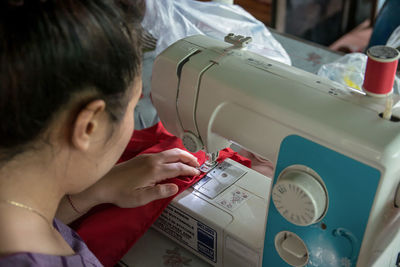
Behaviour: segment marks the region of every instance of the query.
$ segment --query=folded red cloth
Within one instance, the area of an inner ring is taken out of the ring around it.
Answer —
[[[95,207],[86,215],[71,225],[78,233],[85,242],[89,248],[105,266],[114,266],[146,231],[154,222],[174,197],[164,199],[157,200],[140,207],[127,209],[120,208],[110,204],[106,204]],[[183,149],[185,149],[180,139],[167,132],[160,122],[154,126],[145,130],[135,131],[125,151],[121,157],[120,162],[128,160],[140,154],[156,153],[177,147]],[[178,184],[179,189],[179,193],[185,190],[204,176],[203,174],[195,177],[182,177],[169,179],[165,182]],[[223,161],[228,157],[246,166],[250,167],[250,160],[246,159],[230,149],[225,149],[220,152],[219,161]],[[204,163],[205,159],[205,153],[201,151],[193,154],[197,157],[200,164]]]

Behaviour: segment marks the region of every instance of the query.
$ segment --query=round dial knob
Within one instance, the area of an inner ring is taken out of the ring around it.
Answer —
[[[183,135],[182,140],[184,147],[189,151],[193,153],[194,153],[202,149],[203,147],[202,141],[195,135],[193,133],[189,132],[185,132]]]
[[[327,208],[327,192],[323,184],[314,176],[304,171],[298,170],[288,170],[281,174],[273,189],[272,195],[272,199],[276,208],[285,219],[294,224],[302,226],[306,226],[315,223],[323,217]]]

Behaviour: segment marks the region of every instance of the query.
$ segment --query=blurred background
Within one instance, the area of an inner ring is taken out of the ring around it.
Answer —
[[[218,0],[221,2],[232,2],[242,7],[267,26],[281,33],[287,34],[325,46],[337,51],[346,52],[363,52],[368,45],[376,19],[386,0],[233,0]]]

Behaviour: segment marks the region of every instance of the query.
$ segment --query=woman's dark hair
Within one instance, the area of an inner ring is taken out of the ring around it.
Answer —
[[[140,73],[141,57],[141,48],[139,42],[140,21],[134,19],[141,12],[135,9],[135,0],[52,0],[2,0],[0,4],[0,151],[11,151],[19,149],[32,141],[47,129],[55,114],[75,96],[87,91],[93,92],[92,99],[105,99],[106,109],[112,120],[117,121],[124,115],[128,101],[125,93]]]

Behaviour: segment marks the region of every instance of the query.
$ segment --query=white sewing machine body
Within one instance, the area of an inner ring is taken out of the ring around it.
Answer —
[[[218,174],[218,167],[211,172],[209,177],[204,178],[196,185],[177,196],[154,224],[154,228],[173,238],[206,261],[215,266],[261,266],[264,239],[266,214],[268,207],[268,199],[266,193],[270,190],[271,180],[260,174],[232,160],[228,159],[222,163],[222,172],[228,175],[224,178]],[[221,184],[216,185],[219,177],[224,182],[229,182],[228,188],[219,192],[213,192],[215,188],[220,188]],[[210,190],[212,195],[204,194],[206,190]]]
[[[396,266],[400,249],[400,236],[397,230],[399,212],[394,206],[400,175],[400,123],[382,119],[378,114],[384,110],[385,100],[369,97],[317,76],[243,50],[235,48],[229,44],[202,36],[192,36],[176,42],[159,55],[154,64],[152,80],[152,98],[161,120],[168,131],[186,140],[186,144],[201,147],[208,152],[216,152],[228,146],[233,142],[260,156],[271,160],[275,167],[275,174],[272,180],[236,163],[232,163],[233,169],[238,168],[244,172],[231,176],[232,185],[208,194],[200,190],[214,190],[204,186],[212,180],[189,189],[177,197],[161,218],[164,222],[163,232],[173,237],[215,266],[265,266],[269,267],[292,266],[358,266]],[[182,216],[191,218],[191,226],[198,225],[202,238],[207,231],[206,241],[189,244],[191,239],[173,236],[173,225],[166,225],[165,221],[180,221],[171,215],[181,212]],[[229,196],[234,196],[236,189],[251,196],[231,209],[222,201]],[[214,188],[218,188],[222,182],[220,175]],[[394,98],[396,116],[398,98]],[[214,250],[210,252],[211,239]]]

